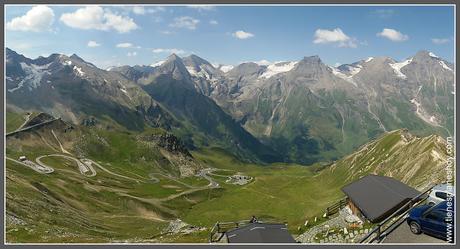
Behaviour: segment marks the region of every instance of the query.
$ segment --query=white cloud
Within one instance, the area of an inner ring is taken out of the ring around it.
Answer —
[[[120,9],[125,11],[123,13],[127,14],[130,12],[132,12],[137,15],[144,15],[147,13],[152,13],[163,12],[166,10],[165,7],[160,6],[154,7],[148,7],[140,5],[130,6],[122,5],[124,6],[118,6],[119,10]]]
[[[120,43],[115,46],[118,48],[131,48],[135,46],[131,43]]]
[[[449,38],[433,38],[431,39],[434,44],[439,44],[437,45],[444,44],[445,44],[451,41],[450,40]]]
[[[246,32],[242,30],[237,30],[239,31],[234,32],[232,35],[237,38],[240,39],[247,39],[255,36],[255,35],[249,32]]]
[[[132,10],[133,12],[134,13],[140,15],[144,15],[146,12],[145,8],[142,6],[134,6]]]
[[[384,28],[381,33],[377,33],[377,36],[383,37],[389,39],[389,40],[398,42],[405,41],[409,39],[409,36],[402,33],[396,30],[387,28]]]
[[[137,54],[137,52],[133,51],[135,52],[128,52],[127,55],[129,57],[136,56]]]
[[[209,23],[212,25],[218,25],[218,21],[214,20],[210,20]]]
[[[103,30],[105,31],[110,30],[115,30],[120,33],[125,33],[129,32],[138,28],[137,24],[135,23],[133,19],[128,16],[122,16],[111,12],[110,10],[101,8],[100,6],[86,6],[86,7],[78,9],[74,12],[70,13],[65,13],[61,15],[60,20],[65,24],[73,28],[88,30],[90,29]]]
[[[318,44],[327,44],[329,43],[336,44],[340,47],[347,47],[356,48],[357,46],[356,41],[358,41],[354,38],[351,38],[344,33],[340,28],[336,28],[332,30],[322,29],[318,29],[315,31],[313,43]]]
[[[148,13],[152,13],[163,12],[167,9],[166,8],[161,6],[156,6],[158,7],[148,8],[147,11]]]
[[[189,5],[186,7],[195,9],[197,10],[200,11],[207,11],[214,10],[215,8],[215,6],[211,5],[199,4],[195,4],[197,5]]]
[[[185,52],[185,51],[181,49],[173,48],[157,48],[152,50],[153,53],[167,53],[184,54]]]
[[[164,30],[159,32],[165,35],[171,35],[175,33],[173,32],[168,30]]]
[[[196,28],[196,27],[200,21],[191,17],[187,16],[184,16],[180,17],[174,18],[174,22],[169,25],[169,26],[177,28],[184,28],[192,30],[195,30]]]
[[[95,41],[89,41],[87,45],[89,47],[98,47],[102,44],[100,44]]]
[[[32,31],[34,32],[47,31],[51,29],[51,26],[54,21],[54,13],[52,9],[45,5],[37,5],[28,11],[25,15],[13,18],[13,19],[5,25],[8,30],[23,31]]]

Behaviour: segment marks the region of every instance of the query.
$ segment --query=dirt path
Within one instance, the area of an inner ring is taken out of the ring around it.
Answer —
[[[22,124],[15,130],[17,131],[23,129],[26,123],[30,120],[30,116],[33,114],[30,113],[26,115],[26,119],[23,124]]]
[[[57,141],[59,145],[62,152],[68,154],[72,155],[71,154],[71,153],[64,149],[61,143],[56,135],[52,129],[51,128],[51,132]]]

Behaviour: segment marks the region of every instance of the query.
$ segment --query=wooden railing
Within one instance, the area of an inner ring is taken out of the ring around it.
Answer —
[[[326,208],[326,215],[329,216],[336,213],[347,205],[348,201],[348,197],[345,197],[332,205]]]
[[[411,211],[413,207],[417,206],[428,198],[428,194],[432,189],[436,185],[434,185],[429,188],[417,196],[412,199],[384,220],[376,225],[376,227],[369,232],[365,237],[360,240],[360,243],[372,243],[377,242],[377,243],[381,242],[384,238],[397,228],[401,223],[405,221],[405,217],[407,213]]]

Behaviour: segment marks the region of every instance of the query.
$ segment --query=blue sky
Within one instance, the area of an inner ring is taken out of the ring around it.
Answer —
[[[6,46],[29,57],[47,56],[52,53],[76,54],[102,68],[115,65],[151,64],[163,59],[173,52],[183,56],[193,53],[213,63],[236,64],[246,61],[275,61],[298,60],[304,56],[317,55],[327,64],[350,63],[372,56],[388,56],[401,60],[411,56],[421,49],[428,50],[445,59],[452,62],[454,57],[454,6],[248,6],[160,6],[156,5],[142,6],[90,6],[72,5],[23,6],[6,6]]]

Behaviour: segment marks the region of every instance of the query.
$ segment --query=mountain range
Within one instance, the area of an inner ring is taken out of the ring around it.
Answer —
[[[178,136],[189,149],[208,147],[220,147],[244,160],[258,162],[297,162],[303,164],[310,164],[318,161],[335,160],[383,133],[396,129],[405,128],[417,135],[437,134],[445,136],[453,133],[454,111],[454,65],[427,51],[420,51],[413,56],[400,62],[388,57],[367,58],[354,63],[334,67],[326,65],[318,56],[309,56],[297,61],[279,62],[267,65],[248,62],[232,67],[216,67],[204,59],[194,55],[181,58],[173,53],[162,62],[147,66],[122,66],[103,70],[75,55],[69,56],[58,54],[31,59],[6,48],[6,80],[7,108],[11,110],[38,111],[49,113],[76,124],[92,125],[110,129],[141,131],[149,127],[160,127]]]

